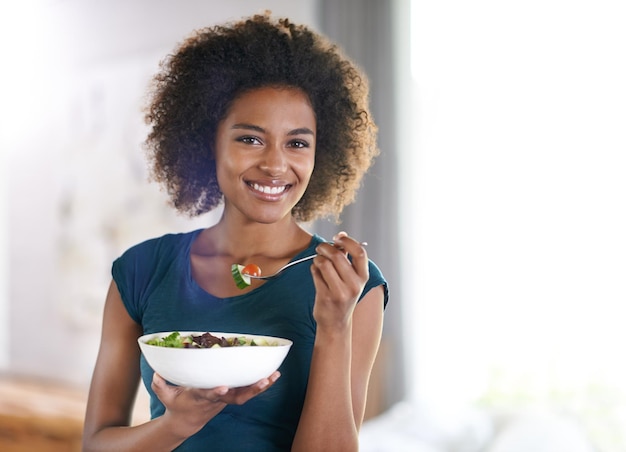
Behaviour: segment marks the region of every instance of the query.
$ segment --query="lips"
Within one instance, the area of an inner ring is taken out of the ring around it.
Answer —
[[[248,182],[247,185],[255,191],[262,194],[267,195],[280,195],[286,191],[286,190],[292,186],[290,184],[274,185],[266,185],[254,182]]]

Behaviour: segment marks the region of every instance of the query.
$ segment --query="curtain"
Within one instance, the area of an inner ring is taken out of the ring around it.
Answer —
[[[367,253],[382,270],[389,283],[390,299],[385,315],[383,335],[385,357],[383,373],[384,383],[384,405],[388,407],[406,396],[403,336],[401,325],[403,301],[394,296],[400,292],[398,221],[398,153],[396,144],[395,117],[397,95],[394,84],[393,37],[393,1],[367,0],[319,0],[319,17],[320,31],[337,43],[352,60],[362,68],[369,78],[372,113],[379,128],[379,145],[381,152],[370,172],[366,175],[356,201],[344,210],[341,224],[337,225],[332,221],[318,221],[313,224],[313,230],[326,237],[330,237],[339,230],[344,230],[356,238],[368,242]]]

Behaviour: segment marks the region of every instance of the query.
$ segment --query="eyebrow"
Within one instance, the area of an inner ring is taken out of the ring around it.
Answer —
[[[240,129],[257,131],[258,132],[263,133],[267,132],[261,127],[256,125],[245,123],[237,123],[232,126],[231,129]],[[310,129],[306,127],[298,128],[289,131],[287,135],[293,136],[294,135],[313,135],[314,137],[314,132]]]

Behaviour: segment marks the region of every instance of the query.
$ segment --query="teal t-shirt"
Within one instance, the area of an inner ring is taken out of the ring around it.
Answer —
[[[305,396],[316,329],[313,313],[315,289],[308,265],[298,265],[253,291],[235,297],[218,298],[206,292],[192,279],[190,264],[190,247],[201,229],[186,233],[170,234],[143,242],[130,248],[112,264],[112,274],[129,315],[143,327],[144,334],[165,331],[222,331],[282,337],[294,341],[290,351],[280,368],[281,377],[271,388],[242,405],[228,405],[199,432],[186,440],[176,451],[202,451],[257,452],[290,450]],[[151,390],[153,372],[142,355],[140,364],[143,382],[151,397],[151,417],[155,418],[163,414],[165,408]],[[371,260],[369,265],[370,277],[362,296],[372,288],[380,285],[384,287],[386,307],[388,297],[387,284],[379,268]],[[315,234],[308,248],[294,258],[294,260],[314,253],[315,247],[324,240]]]

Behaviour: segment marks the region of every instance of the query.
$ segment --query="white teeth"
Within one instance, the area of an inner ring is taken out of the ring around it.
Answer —
[[[264,186],[254,183],[252,185],[255,190],[268,194],[277,194],[281,193],[285,190],[286,186]]]

